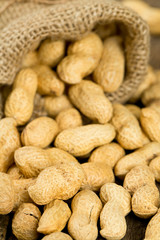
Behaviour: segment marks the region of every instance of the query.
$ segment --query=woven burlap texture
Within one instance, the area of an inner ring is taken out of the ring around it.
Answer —
[[[0,15],[0,84],[12,84],[16,74],[19,71],[23,57],[29,50],[34,49],[41,40],[51,36],[54,39],[59,39],[74,40],[79,38],[91,30],[99,23],[109,23],[113,21],[118,22],[123,30],[125,54],[126,60],[126,71],[125,80],[116,92],[107,95],[111,101],[115,101],[123,103],[127,101],[133,94],[140,83],[144,78],[146,74],[149,55],[149,32],[148,25],[134,12],[116,1],[108,0],[82,0],[66,1],[62,4],[55,3],[51,0],[51,4],[34,3],[34,0],[26,1],[20,0],[9,5],[5,9],[1,1],[0,6],[3,10]],[[5,2],[6,5],[7,0]]]

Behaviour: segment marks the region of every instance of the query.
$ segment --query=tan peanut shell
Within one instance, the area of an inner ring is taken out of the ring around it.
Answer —
[[[97,221],[101,210],[102,208],[102,204],[100,200],[96,194],[90,190],[83,190],[76,194],[76,195],[73,199],[71,205],[72,210],[72,214],[68,223],[68,230],[69,234],[74,238],[72,239],[81,240],[83,239],[88,240],[96,240],[98,235]]]
[[[124,5],[131,8],[139,14],[148,24],[149,25],[151,34],[160,34],[160,24],[159,26],[160,20],[160,10],[157,8],[152,7],[148,4],[143,1],[139,0],[138,1],[132,0],[123,0]]]
[[[106,164],[103,163],[87,162],[81,165],[85,173],[85,177],[82,183],[81,189],[89,189],[93,191],[99,191],[99,190],[103,184],[110,182],[114,182],[115,180],[113,172],[111,167]]]
[[[61,132],[56,138],[55,142],[55,146],[70,153],[75,156],[83,156],[87,154],[93,150],[96,147],[106,144],[110,142],[114,139],[115,135],[115,131],[114,127],[110,124],[101,125],[99,124],[89,124],[91,125],[82,126],[72,129],[67,129]]]
[[[156,157],[150,162],[149,167],[152,171],[154,174],[156,181],[160,182],[160,156],[159,156],[157,157]]]
[[[84,172],[80,164],[76,162],[72,162],[67,164],[66,163],[57,165],[58,166],[53,166],[46,168],[38,175],[36,183],[33,186],[29,187],[28,191],[30,196],[36,204],[42,205],[47,204],[53,200],[56,199],[60,199],[65,200],[69,199],[75,195],[77,193],[81,186],[82,182],[84,178]]]
[[[52,233],[48,235],[41,239],[44,240],[58,240],[56,239],[61,240],[73,240],[69,235],[62,232],[56,232]]]
[[[41,214],[38,208],[34,204],[30,203],[24,203],[18,208],[14,215],[12,222],[12,231],[15,236],[20,240],[37,240],[39,235],[38,231],[37,233],[38,222],[41,216]]]
[[[127,173],[124,179],[123,186],[129,193],[133,195],[133,194],[136,190],[142,186],[146,185],[148,185],[146,184],[155,186],[155,177],[153,173],[148,166],[144,165],[140,165],[133,168]]]
[[[46,39],[46,40],[42,42],[38,51],[38,55],[39,61],[43,64],[45,64],[52,67],[56,66],[59,62],[64,56],[65,52],[65,41],[63,40],[58,40]]]
[[[15,162],[18,167],[25,177],[29,178],[34,177],[36,177],[40,172],[46,168],[51,166],[56,165],[63,163],[77,162],[77,161],[73,156],[66,152],[62,150],[57,148],[53,148],[43,149],[38,147],[30,146],[26,146],[21,148],[20,148],[15,151],[14,156]]]
[[[12,179],[16,180],[25,178],[23,174],[21,173],[19,168],[14,164],[8,169],[7,173]]]
[[[140,119],[141,109],[141,108],[133,104],[126,104],[125,107],[130,111],[131,111],[132,114],[139,120]]]
[[[68,49],[68,56],[65,57],[59,64],[57,68],[58,74],[61,79],[65,82],[69,84],[75,84],[81,82],[82,79],[86,76],[93,72],[93,71],[96,67],[101,57],[103,49],[103,44],[101,40],[98,35],[92,32],[71,44]]]
[[[45,117],[40,117],[35,119],[28,124],[24,129],[21,135],[21,140],[24,146],[35,146],[44,148],[48,146],[53,140],[58,133],[59,131],[58,125],[57,125],[56,121],[51,118],[47,117],[43,116]]]
[[[121,45],[121,38],[117,36],[112,36],[105,39],[104,44],[103,53],[100,61],[98,65],[93,74],[94,80],[96,82],[101,86],[105,92],[113,92],[117,90],[121,84],[124,78],[125,62],[124,52]]]
[[[152,85],[147,89],[143,92],[141,99],[142,102],[145,106],[151,103],[153,103],[151,102],[159,99],[160,99],[160,82],[158,82]]]
[[[67,222],[71,215],[71,211],[68,206],[69,205],[62,200],[60,200],[56,199],[58,200],[54,200],[47,205],[45,207],[44,212],[41,217],[38,226],[37,231],[44,234],[49,234],[53,232],[59,232],[63,230],[66,225]]]
[[[47,66],[45,65],[37,65],[32,68],[36,73],[38,78],[38,86],[37,90],[39,94],[43,95],[47,95],[60,96],[63,94],[65,87],[64,83],[59,79],[56,73]]]
[[[0,214],[7,214],[11,212],[13,208],[14,204],[14,190],[13,186],[12,181],[9,175],[5,173],[0,172]]]
[[[27,53],[24,57],[22,61],[21,68],[31,67],[38,64],[39,61],[37,51],[31,51]]]
[[[14,151],[21,146],[20,142],[20,138],[19,133],[16,127],[17,126],[16,121],[12,118],[4,118],[0,120],[0,172],[6,172],[13,162],[13,159]]]
[[[74,128],[82,125],[82,118],[79,112],[79,111],[74,108],[69,108],[71,109],[64,110],[59,113],[56,118],[56,121],[60,130],[60,131],[71,128]]]
[[[73,107],[71,103],[66,95],[61,95],[63,96],[55,97],[50,97],[52,96],[46,97],[44,99],[44,108],[47,112],[49,116],[54,117],[56,116],[62,111]]]
[[[12,181],[14,189],[14,204],[13,211],[16,211],[21,204],[24,203],[31,203],[33,202],[28,193],[28,189],[30,185],[31,186],[35,183],[36,179],[32,178],[27,178],[29,179],[16,179]]]
[[[102,89],[99,85],[88,80],[82,80],[80,83],[70,87],[69,92],[69,97],[71,101],[84,115],[93,120],[97,121],[102,124],[106,123],[111,119],[113,111],[111,102],[110,102],[104,94],[103,90]]]
[[[155,214],[158,210],[159,205],[160,203],[160,199],[159,192],[157,187],[152,185],[144,185],[137,189],[137,191],[133,194],[132,201],[132,210],[136,216],[140,217],[141,218],[148,218]]]
[[[155,141],[160,143],[160,114],[155,110],[149,107],[147,108],[143,108],[141,111],[140,121],[143,129],[148,137],[149,137],[151,141]]]
[[[24,125],[30,118],[32,114],[33,110],[34,97],[37,89],[37,76],[33,70],[29,68],[25,68],[27,69],[22,69],[18,74],[14,82],[13,89],[11,93],[8,97],[5,104],[5,116],[8,117],[13,117],[16,121],[18,126],[19,125]]]
[[[156,99],[158,100],[155,100],[146,106],[153,109],[160,115],[160,99]]]
[[[141,147],[147,143],[149,142],[149,140],[142,131],[138,121],[134,115],[124,106],[121,104],[116,103],[116,104],[113,105],[113,112],[112,123],[117,131],[117,137],[116,137],[119,144],[125,149],[132,150]]]
[[[114,169],[115,175],[121,179],[123,179],[128,172],[133,168],[139,165],[148,165],[151,160],[160,155],[160,143],[154,142],[152,142],[147,144],[141,148],[121,158],[117,163]]]
[[[109,143],[95,149],[91,154],[89,158],[88,162],[102,163],[106,164],[112,168],[114,167],[118,160],[124,156],[125,155],[125,151],[124,150],[119,144],[112,142],[113,143]]]
[[[143,93],[146,89],[149,89],[152,84],[156,83],[157,79],[156,75],[152,67],[150,66],[148,66],[148,69],[147,74],[143,81],[142,81],[134,94],[130,99],[129,102],[135,103],[136,101],[140,99]]]
[[[159,240],[160,238],[160,230],[159,232],[160,226],[160,209],[159,209],[155,216],[152,217],[147,226],[145,234],[145,239],[143,240]]]

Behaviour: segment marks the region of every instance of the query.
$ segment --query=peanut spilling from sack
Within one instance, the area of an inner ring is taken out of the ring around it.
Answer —
[[[156,185],[156,181],[160,182],[160,96],[158,75],[150,65],[146,77],[128,103],[124,105],[117,103],[113,103],[106,97],[106,93],[114,92],[118,90],[125,78],[126,61],[125,56],[125,44],[122,36],[118,35],[115,23],[105,26],[98,25],[97,29],[72,42],[67,42],[62,39],[45,39],[37,49],[28,53],[23,59],[22,67],[16,77],[12,88],[6,88],[3,95],[5,96],[4,118],[0,120],[0,214],[14,213],[12,221],[12,232],[18,240],[36,240],[40,239],[47,240],[96,240],[100,235],[107,240],[120,240],[127,234],[127,222],[125,217],[132,211],[137,216],[141,218],[148,218],[153,216],[146,230],[145,240],[159,240],[158,225],[159,217],[160,197]],[[152,238],[154,229],[158,238]],[[121,183],[117,184],[117,178],[121,179]],[[101,33],[106,29],[106,34]],[[137,105],[137,101],[142,103]]]

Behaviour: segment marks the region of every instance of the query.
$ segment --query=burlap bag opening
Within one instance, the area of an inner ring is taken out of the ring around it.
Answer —
[[[98,23],[107,24],[113,21],[118,22],[123,30],[126,61],[126,73],[124,82],[117,91],[111,94],[106,94],[111,101],[115,101],[123,103],[127,101],[132,95],[146,74],[149,55],[149,30],[147,24],[133,11],[125,7],[117,1],[109,0],[73,0],[75,1],[67,0],[23,0],[5,0],[0,2],[0,84],[12,84],[14,80],[15,74],[19,71],[23,57],[28,51],[35,48],[39,42],[47,37],[51,37],[55,39],[62,38],[62,39],[71,40],[77,39],[81,36],[92,30]]]

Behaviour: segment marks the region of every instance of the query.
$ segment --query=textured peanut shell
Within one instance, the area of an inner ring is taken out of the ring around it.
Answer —
[[[40,117],[35,119],[28,124],[24,129],[21,135],[21,140],[24,146],[35,146],[44,148],[48,146],[53,140],[59,131],[58,126],[55,120],[52,119],[44,116],[45,117]]]
[[[13,186],[12,181],[9,175],[5,173],[0,172],[0,214],[7,214],[11,212],[13,208],[14,204],[14,190]]]
[[[57,125],[58,123],[59,128],[61,131],[66,129],[73,128],[77,127],[82,125],[82,118],[79,112],[74,108],[70,108],[72,109],[69,109],[62,111],[57,115],[56,119]]]
[[[72,108],[72,104],[71,103],[66,95],[61,95],[63,96],[55,97],[50,97],[52,96],[46,97],[44,99],[44,107],[47,112],[49,116],[55,117],[56,116],[62,111],[67,109]]]
[[[145,106],[149,104],[153,101],[159,99],[160,99],[160,82],[158,82],[152,85],[147,89],[143,92],[141,99],[142,102]]]
[[[81,189],[89,189],[93,191],[99,191],[99,190],[103,184],[110,182],[114,182],[115,180],[113,172],[111,167],[106,164],[102,163],[88,162],[86,163],[84,163],[81,165],[85,173],[85,177],[82,183]]]
[[[124,179],[123,186],[129,193],[133,195],[134,192],[137,191],[138,188],[147,184],[150,185],[155,185],[155,177],[153,173],[148,166],[144,165],[140,165],[140,166],[135,167],[130,170],[126,175]]]
[[[69,84],[73,84],[80,83],[83,78],[93,72],[93,71],[96,67],[99,61],[102,54],[103,48],[103,44],[101,40],[98,35],[92,32],[87,35],[76,41],[68,47],[68,56],[65,57],[59,64],[57,68],[58,74],[63,81]]]
[[[16,127],[17,126],[16,121],[12,118],[2,118],[4,119],[0,120],[0,172],[6,172],[13,162],[13,155],[15,150],[21,146],[20,142],[20,138],[19,133]]]
[[[142,131],[138,121],[134,115],[124,106],[118,103],[113,105],[113,112],[112,123],[117,131],[117,135],[116,137],[119,144],[125,149],[132,150],[141,147],[145,144],[149,142],[149,140]]]
[[[39,61],[43,64],[45,64],[52,67],[56,66],[60,60],[64,57],[65,51],[65,41],[63,40],[58,40],[46,39],[46,40],[42,42],[38,51],[38,55]]]
[[[37,231],[38,223],[39,220],[41,216],[41,214],[38,208],[34,204],[30,203],[23,203],[17,210],[14,215],[12,222],[12,231],[15,236],[20,240],[37,240],[39,235]]]
[[[11,181],[13,182],[14,192],[14,204],[13,211],[16,211],[21,204],[24,203],[31,203],[33,202],[28,193],[28,189],[30,185],[31,186],[35,183],[36,179],[32,178],[27,178],[29,179],[18,179]]]
[[[121,158],[125,155],[125,151],[124,150],[119,144],[112,142],[113,143],[106,144],[102,146],[95,149],[91,154],[89,158],[88,162],[102,163],[106,164],[112,168],[113,168],[119,159]]]
[[[69,235],[62,232],[56,232],[52,233],[48,235],[41,239],[44,240],[72,240],[72,239]]]
[[[20,148],[15,151],[14,156],[15,162],[18,167],[25,177],[29,178],[31,177],[35,177],[44,169],[51,166],[63,163],[77,162],[77,161],[73,156],[66,152],[62,150],[57,148],[53,148],[43,149],[38,147],[30,146],[26,146],[21,148]]]
[[[68,129],[61,132],[56,138],[55,142],[55,146],[68,152],[75,156],[83,156],[87,154],[93,150],[96,147],[106,144],[110,142],[114,139],[115,135],[115,131],[114,127],[110,124],[101,125],[99,124],[89,124],[91,125],[82,126],[72,129]]]
[[[31,67],[38,64],[39,61],[37,51],[31,51],[27,53],[24,57],[22,61],[21,69],[22,68]]]
[[[159,232],[160,226],[160,209],[159,209],[156,215],[152,217],[147,226],[145,234],[145,239],[143,240],[159,240],[160,238],[160,230]]]
[[[7,173],[12,179],[16,180],[25,178],[23,174],[21,173],[19,168],[14,164],[8,169]]]
[[[158,112],[151,108],[143,108],[141,111],[140,121],[143,129],[147,135],[150,139],[151,141],[155,141],[160,143],[160,114]]]
[[[36,204],[42,205],[47,204],[53,200],[56,199],[60,199],[65,200],[69,199],[75,195],[80,188],[83,180],[84,178],[84,172],[80,164],[75,162],[70,162],[72,163],[64,164],[60,164],[56,166],[53,166],[46,168],[38,175],[36,183],[33,186],[29,187],[28,191],[30,196]]]
[[[71,211],[68,206],[64,201],[60,200],[54,200],[47,205],[46,206],[44,212],[41,217],[39,222],[37,231],[46,235],[47,234],[49,234],[53,232],[59,232],[63,230],[66,225],[67,222],[71,215]]]
[[[107,183],[103,185],[100,190],[100,197],[103,203],[106,203],[110,201],[114,201],[117,202],[117,203],[123,211],[123,215],[126,216],[131,210],[131,197],[127,190],[126,190],[121,186],[114,183]]]
[[[124,78],[125,61],[124,52],[121,45],[121,38],[116,36],[112,36],[105,39],[104,44],[103,53],[100,61],[96,69],[95,70],[93,75],[94,81],[98,83],[102,87],[105,92],[113,92],[117,90],[121,84]]]
[[[47,66],[45,65],[37,65],[32,68],[36,73],[38,78],[38,86],[37,91],[42,95],[47,95],[60,96],[63,94],[65,86],[63,82],[59,79],[56,73]]]
[[[141,218],[148,218],[155,214],[158,210],[159,205],[160,203],[160,199],[159,192],[157,187],[152,185],[145,185],[141,187],[133,194],[132,201],[132,210],[136,216],[140,217]]]
[[[8,97],[5,104],[5,116],[8,117],[13,117],[16,121],[18,125],[23,125],[29,120],[31,116],[33,111],[33,107],[34,97],[36,92],[37,86],[37,76],[32,69],[28,68],[24,69],[22,69],[17,76],[14,82],[13,89],[11,93]]]
[[[80,83],[70,87],[69,92],[69,97],[71,101],[83,114],[89,118],[102,124],[106,123],[111,119],[113,111],[111,102],[108,100],[104,93],[102,89],[99,85],[88,80],[82,80]]]
[[[153,109],[160,115],[160,99],[156,99],[158,100],[155,100],[146,106]]]
[[[100,232],[101,236],[108,240],[119,240],[123,238],[125,236],[127,228],[126,221],[124,216],[123,209],[118,205],[116,201],[112,200],[114,201],[109,201],[109,202],[105,204],[101,212],[100,217],[100,225],[101,229]]]
[[[124,179],[125,175],[133,168],[139,165],[148,165],[151,160],[160,155],[160,143],[154,142],[152,142],[147,144],[141,148],[121,158],[117,163],[114,169],[115,175],[121,179]]]
[[[152,171],[155,177],[156,181],[160,182],[160,156],[159,156],[155,158],[150,162],[149,167]]]
[[[148,66],[148,71],[146,76],[143,81],[142,81],[134,94],[130,99],[129,102],[135,103],[136,101],[140,99],[144,91],[148,88],[153,84],[156,83],[156,79],[157,81],[156,75],[152,67],[150,66]]]
[[[81,240],[83,239],[88,240],[96,240],[98,235],[97,221],[100,214],[100,212],[102,208],[102,204],[100,200],[96,194],[90,190],[81,190],[73,199],[71,205],[72,210],[72,214],[68,223],[68,230],[69,234],[74,238],[72,239]]]
[[[127,104],[125,105],[129,111],[131,111],[132,114],[139,120],[140,119],[141,109],[141,108],[135,105],[131,104]]]

